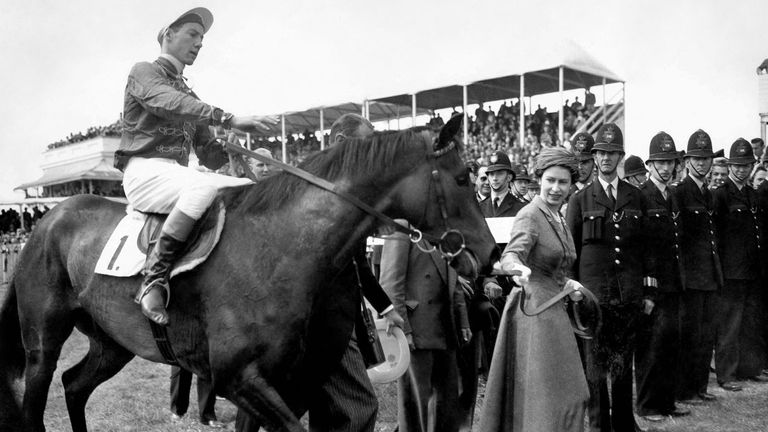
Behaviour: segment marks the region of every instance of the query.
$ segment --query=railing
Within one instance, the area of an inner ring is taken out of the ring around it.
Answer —
[[[12,276],[18,260],[23,245],[19,244],[14,244],[10,245],[6,245],[0,249],[0,263],[2,266],[2,284],[6,284],[10,282]]]
[[[593,135],[604,123],[614,123],[623,117],[625,108],[623,90],[620,90],[609,99],[606,101],[606,105],[595,110],[577,129],[574,134],[585,131]]]

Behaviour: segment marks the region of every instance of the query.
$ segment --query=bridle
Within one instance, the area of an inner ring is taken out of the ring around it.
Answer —
[[[417,228],[400,224],[390,217],[347,192],[341,189],[335,184],[296,167],[284,163],[278,160],[253,152],[235,144],[222,140],[218,140],[245,171],[249,179],[256,181],[255,177],[241,156],[246,156],[281,169],[286,172],[334,194],[344,199],[391,228],[408,235],[411,242],[417,245],[420,250],[429,253],[437,249],[445,260],[449,262],[466,250],[466,244],[464,236],[459,230],[450,228],[444,190],[440,181],[440,171],[437,165],[437,159],[456,149],[456,140],[451,140],[449,144],[437,151],[430,147],[430,141],[426,140],[426,157],[431,166],[430,183],[435,185],[436,197],[444,227],[444,233],[439,237],[423,232]],[[420,244],[422,239],[433,245],[428,249],[423,248]],[[428,211],[425,204],[425,216]]]

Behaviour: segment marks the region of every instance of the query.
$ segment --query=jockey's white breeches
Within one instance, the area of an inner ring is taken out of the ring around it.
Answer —
[[[199,219],[212,203],[220,189],[251,184],[251,180],[213,173],[197,171],[196,169],[180,165],[174,160],[159,158],[147,158],[133,157],[129,161],[124,171],[123,186],[129,204],[138,211],[168,214],[174,207],[193,219]]]

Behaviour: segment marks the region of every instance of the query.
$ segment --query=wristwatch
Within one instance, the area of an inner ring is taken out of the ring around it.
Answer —
[[[221,120],[221,125],[227,130],[231,129],[231,122],[234,117],[235,116],[231,113],[224,112],[222,115]]]

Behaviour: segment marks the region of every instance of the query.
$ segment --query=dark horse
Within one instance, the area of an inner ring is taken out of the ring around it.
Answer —
[[[303,413],[301,369],[307,344],[308,324],[319,294],[338,297],[345,293],[322,291],[351,259],[359,243],[377,227],[376,220],[345,200],[284,172],[260,183],[226,195],[227,220],[219,243],[205,264],[173,279],[168,335],[182,367],[216,382],[216,390],[257,421],[272,431],[304,431],[298,419]],[[139,278],[115,278],[94,274],[95,263],[108,237],[125,212],[125,205],[83,194],[60,203],[41,221],[23,250],[0,315],[0,430],[44,431],[43,417],[48,391],[61,349],[75,326],[91,340],[88,355],[62,375],[68,412],[74,432],[86,432],[85,404],[96,387],[119,372],[136,355],[155,362],[163,362],[147,321],[132,300]],[[425,233],[438,237],[449,228],[463,233],[467,249],[451,261],[459,273],[471,276],[479,269],[486,271],[498,252],[476,202],[455,139],[461,120],[455,119],[445,126],[439,138],[423,127],[400,132],[380,132],[367,139],[350,140],[307,158],[301,168],[329,181],[391,217],[408,219]],[[26,382],[20,404],[14,392],[15,381],[23,374]]]

